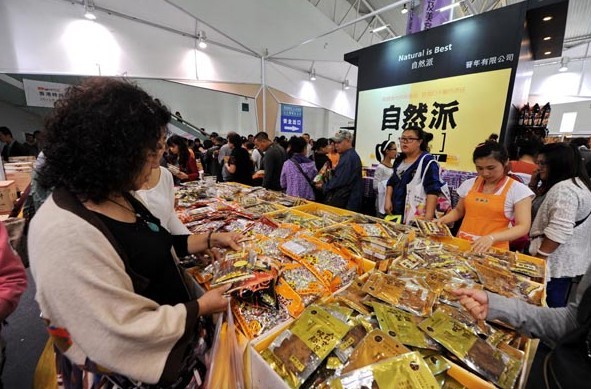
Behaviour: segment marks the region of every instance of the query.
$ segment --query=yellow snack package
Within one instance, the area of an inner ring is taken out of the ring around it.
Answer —
[[[362,291],[364,282],[356,278],[346,290],[340,292],[335,296],[336,300],[365,315],[369,315],[371,313],[368,309],[363,302],[363,298],[368,294]]]
[[[346,363],[353,352],[365,337],[367,335],[367,331],[365,327],[361,324],[357,324],[349,330],[349,331],[336,348],[335,347],[334,354],[337,356],[341,363]]]
[[[506,353],[496,348],[477,336],[473,331],[464,324],[452,318],[441,311],[436,311],[432,316],[419,324],[420,328],[460,359],[469,367],[503,389],[513,389],[521,368],[522,361],[515,359]]]
[[[402,278],[377,272],[373,272],[365,284],[362,290],[376,298],[419,316],[426,317],[432,313],[433,306],[439,296],[429,289],[424,280],[409,278]]]
[[[376,329],[367,334],[354,350],[349,359],[349,363],[344,368],[342,372],[344,374],[359,368],[373,364],[384,359],[409,352],[411,351],[398,341],[380,330]]]
[[[426,335],[417,325],[421,319],[409,313],[388,305],[375,302],[371,304],[377,317],[380,328],[392,337],[396,339],[403,344],[410,346],[427,349],[438,350],[440,349],[439,345]]]
[[[429,389],[435,389],[440,387],[438,383],[421,357],[419,353],[415,352],[410,352],[380,361],[376,363],[353,371],[338,378],[334,378],[323,384],[322,388],[351,389],[363,388],[382,389],[416,388]]]
[[[348,332],[349,326],[334,317],[319,306],[313,304],[304,311],[300,317],[290,327],[279,334],[269,347],[261,352],[262,356],[269,364],[285,381],[292,388],[299,388],[304,381],[319,367],[322,362]]]

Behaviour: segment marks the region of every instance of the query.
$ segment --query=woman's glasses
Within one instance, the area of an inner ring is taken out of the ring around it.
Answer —
[[[398,140],[402,143],[410,143],[414,141],[418,141],[420,139],[418,138],[412,138],[402,137]]]

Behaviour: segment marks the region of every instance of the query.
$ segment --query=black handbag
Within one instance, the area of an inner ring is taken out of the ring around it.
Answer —
[[[544,362],[544,378],[547,388],[588,388],[591,381],[591,285],[584,293],[578,308],[577,317],[578,327],[563,337],[561,339],[554,349],[549,353]]]

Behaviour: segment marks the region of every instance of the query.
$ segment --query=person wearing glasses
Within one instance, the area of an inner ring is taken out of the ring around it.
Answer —
[[[387,182],[393,174],[393,163],[397,155],[397,147],[395,142],[389,142],[383,152],[384,156],[382,160],[376,168],[373,179],[373,187],[376,193],[376,214],[379,218],[383,218],[385,214],[384,206],[386,194],[386,190]]]
[[[453,210],[437,221],[448,224],[463,218],[457,237],[472,241],[472,250],[476,252],[483,252],[492,247],[509,250],[509,242],[519,238],[528,233],[531,223],[531,205],[533,193],[527,186],[509,177],[509,159],[507,150],[502,144],[488,140],[476,147],[473,153],[473,161],[479,176],[465,181],[457,190],[460,200]]]
[[[439,178],[439,165],[435,163],[428,163],[435,158],[429,153],[429,148],[428,143],[433,139],[433,135],[424,131],[418,127],[410,127],[404,130],[400,138],[401,152],[395,160],[393,166],[393,173],[387,183],[384,209],[387,214],[401,215],[403,223],[408,223],[410,220],[404,220],[406,201],[407,186],[412,180],[416,174],[422,174],[423,170],[428,166],[428,170],[425,172],[423,184],[427,197],[424,213],[424,218],[429,220],[434,219],[438,195],[441,191],[442,184]]]
[[[543,145],[537,158],[539,168],[531,185],[537,196],[533,199],[534,219],[530,233],[531,241],[529,250],[530,254],[546,259],[548,268],[547,303],[549,307],[565,307],[573,285],[586,271],[591,264],[591,238],[591,183],[577,148],[564,143]]]

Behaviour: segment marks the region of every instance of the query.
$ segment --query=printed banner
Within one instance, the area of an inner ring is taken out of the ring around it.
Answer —
[[[32,80],[28,79],[23,79],[24,90],[27,104],[29,106],[53,108],[56,101],[60,99],[64,96],[66,89],[71,85],[66,84]]]
[[[294,105],[282,104],[281,107],[281,127],[280,131],[287,133],[303,133],[303,107]]]
[[[409,10],[408,14],[407,35],[429,29],[443,24],[451,20],[453,9],[451,9],[440,11],[440,9],[453,3],[453,0],[430,0],[418,1],[414,0],[409,2],[407,6]]]
[[[377,163],[381,147],[389,141],[398,141],[402,131],[412,125],[420,127],[434,135],[434,139],[430,142],[431,152],[450,170],[473,171],[472,153],[476,145],[482,142],[492,133],[498,133],[502,125],[511,73],[511,69],[498,70],[383,88],[359,92],[358,111],[364,113],[358,116],[357,127],[358,134],[355,147],[365,166]]]

